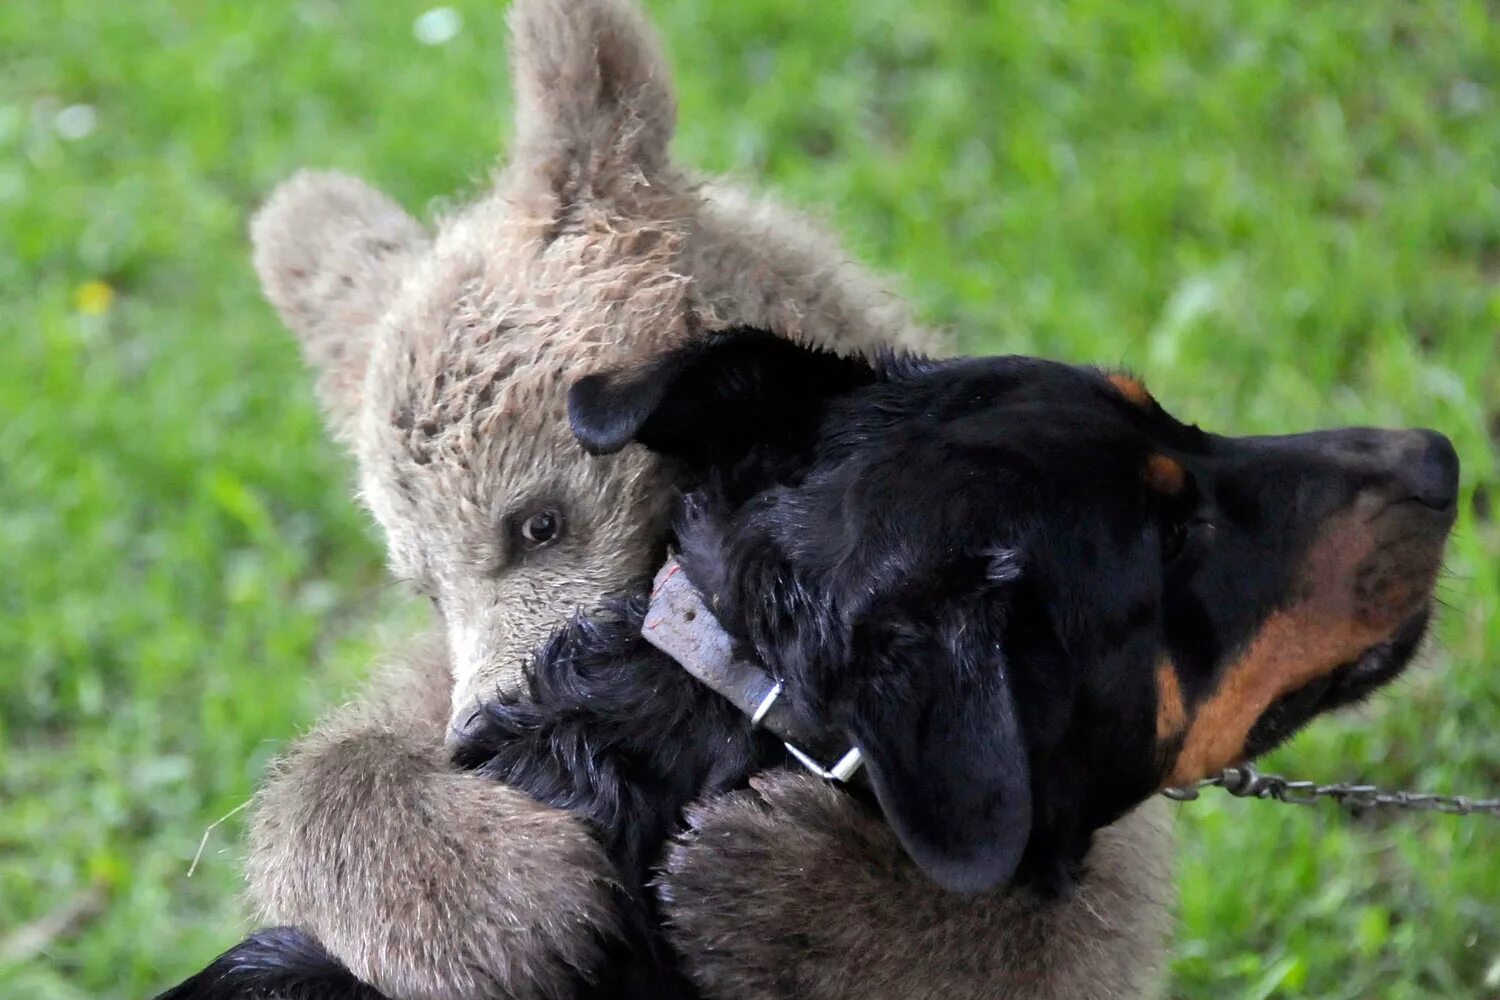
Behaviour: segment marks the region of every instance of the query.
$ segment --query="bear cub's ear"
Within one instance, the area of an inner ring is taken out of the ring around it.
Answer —
[[[530,0],[512,6],[510,62],[513,69],[516,126],[510,154],[517,167],[556,195],[583,177],[596,194],[631,190],[654,177],[668,165],[668,149],[676,123],[676,103],[669,70],[655,32],[637,6],[627,0]]]
[[[812,441],[829,401],[877,379],[869,362],[799,345],[764,331],[743,328],[715,334],[655,359],[641,368],[596,373],[579,378],[570,389],[568,400],[570,424],[576,440],[591,454],[610,454],[635,441],[658,453],[685,460],[701,470],[728,467],[758,447],[794,452]]]
[[[318,393],[334,435],[349,441],[377,324],[388,308],[401,281],[430,246],[429,233],[390,198],[357,179],[340,174],[303,171],[280,185],[251,221],[255,268],[266,296],[301,343],[305,359],[318,375]]]

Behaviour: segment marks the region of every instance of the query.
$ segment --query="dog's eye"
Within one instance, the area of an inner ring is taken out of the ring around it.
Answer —
[[[1188,533],[1186,522],[1176,521],[1163,526],[1161,537],[1162,558],[1163,564],[1170,564],[1176,561],[1181,555],[1185,547]]]
[[[523,545],[530,549],[539,549],[555,543],[561,536],[563,531],[563,517],[557,510],[548,508],[533,512],[520,524],[519,533]]]
[[[1213,531],[1213,523],[1204,518],[1191,517],[1180,519],[1176,519],[1164,525],[1161,530],[1162,563],[1169,566],[1178,561],[1184,554],[1193,549]]]

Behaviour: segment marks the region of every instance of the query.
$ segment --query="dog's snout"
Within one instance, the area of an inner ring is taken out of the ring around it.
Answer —
[[[1410,452],[1411,457],[1398,474],[1413,499],[1434,510],[1447,510],[1455,504],[1458,494],[1460,463],[1455,449],[1447,437],[1435,431],[1423,430],[1413,432],[1416,439]]]
[[[1433,430],[1380,430],[1368,428],[1351,428],[1278,439],[1299,449],[1310,448],[1323,468],[1385,503],[1415,502],[1433,511],[1450,512],[1455,507],[1459,489],[1460,462],[1454,447],[1446,436]]]
[[[1390,511],[1393,524],[1401,523],[1445,533],[1457,515],[1460,480],[1460,460],[1449,438],[1437,431],[1425,429],[1383,429],[1355,427],[1284,436],[1237,439],[1240,443],[1234,450],[1250,475],[1267,475],[1295,490],[1300,514],[1310,524],[1349,508],[1358,516],[1372,518]],[[1260,472],[1256,467],[1276,469],[1275,473]]]

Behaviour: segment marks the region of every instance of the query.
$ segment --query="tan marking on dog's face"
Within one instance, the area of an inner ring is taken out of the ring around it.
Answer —
[[[1171,662],[1161,664],[1157,672],[1157,703],[1156,734],[1159,744],[1182,733],[1186,725],[1186,714],[1176,669]]]
[[[1196,712],[1167,784],[1173,786],[1186,786],[1243,761],[1245,743],[1254,724],[1275,700],[1353,659],[1386,636],[1349,622],[1327,627],[1296,610],[1271,616],[1244,656],[1234,664],[1217,690]]]
[[[1187,473],[1183,466],[1175,460],[1163,454],[1153,454],[1147,460],[1143,473],[1144,484],[1153,492],[1168,496],[1178,495],[1185,489],[1187,482]]]
[[[1185,786],[1243,761],[1246,741],[1254,725],[1276,700],[1350,662],[1391,636],[1425,601],[1436,573],[1441,545],[1429,552],[1409,552],[1396,543],[1382,548],[1374,513],[1358,504],[1330,522],[1311,547],[1298,578],[1296,602],[1269,616],[1245,651],[1225,672],[1215,691],[1191,712],[1191,721],[1167,784]],[[1365,582],[1373,576],[1383,581],[1374,591]]]
[[[1127,374],[1121,373],[1113,373],[1108,376],[1108,380],[1122,396],[1134,405],[1144,409],[1151,407],[1154,401],[1152,396],[1141,381]]]

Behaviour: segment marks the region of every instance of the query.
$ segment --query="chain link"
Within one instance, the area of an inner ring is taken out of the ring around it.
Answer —
[[[1383,808],[1436,812],[1463,816],[1479,814],[1500,818],[1500,798],[1481,799],[1405,791],[1386,791],[1372,785],[1339,783],[1325,784],[1302,780],[1292,780],[1276,775],[1260,773],[1249,765],[1228,769],[1191,787],[1166,789],[1161,794],[1175,801],[1195,801],[1203,788],[1218,787],[1237,797],[1268,799],[1299,805],[1313,805],[1327,798],[1354,812]]]

